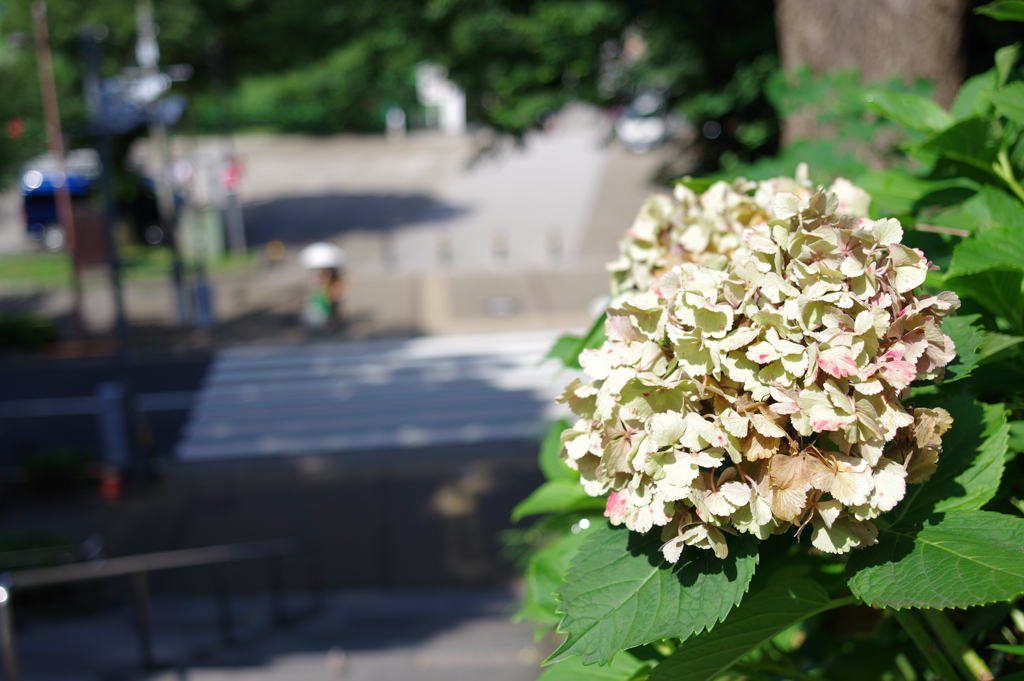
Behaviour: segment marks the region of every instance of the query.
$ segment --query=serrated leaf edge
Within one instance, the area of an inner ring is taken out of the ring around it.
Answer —
[[[853,596],[843,598],[831,599],[825,603],[819,608],[806,614],[806,615],[788,626],[794,626],[808,619],[824,612],[856,602],[857,598]],[[729,663],[723,666],[707,677],[709,679],[718,679],[721,675],[737,663],[744,656],[740,655]],[[747,652],[751,651],[773,638],[778,632],[766,636],[756,644],[748,648]]]
[[[555,613],[564,615],[555,628],[556,632],[567,635],[567,639],[547,658],[542,662],[541,666],[545,667],[575,656],[573,655],[560,655],[569,641],[569,633],[562,628],[568,612],[560,606],[564,603],[560,591],[555,593],[559,606],[556,606]],[[749,592],[753,577],[760,560],[760,554],[755,552],[754,557],[754,571],[736,600],[731,604],[730,608],[721,618],[717,618],[709,624],[700,627],[687,634],[683,641],[706,631],[710,631],[716,625],[725,620],[729,613],[742,602],[744,596]],[[664,561],[659,567],[653,568],[649,576],[643,580],[643,585],[660,570],[665,568],[666,563]],[[597,666],[605,666],[611,663],[614,655],[603,662],[597,662]],[[574,562],[570,562],[565,574],[577,567]],[[584,633],[590,632],[600,621],[599,619],[594,625],[587,629]],[[636,645],[644,645],[658,638],[656,637]],[[568,583],[564,575],[561,583]]]
[[[864,603],[872,606],[888,608],[894,610],[935,608],[948,609],[964,609],[1012,600],[1024,594],[1023,590],[1006,599],[995,598],[963,605],[909,605],[899,606],[866,598],[861,594],[853,583],[854,577],[847,581],[849,587],[854,595]],[[917,536],[894,530],[891,527],[881,531],[900,535],[913,541],[917,541]],[[941,550],[945,550],[965,560],[981,563],[974,559],[962,556],[931,542],[923,542]],[[999,513],[992,513],[992,515],[1008,515]],[[996,570],[988,566],[983,566],[991,569]],[[948,510],[941,513],[948,513]],[[989,512],[979,511],[985,513]]]

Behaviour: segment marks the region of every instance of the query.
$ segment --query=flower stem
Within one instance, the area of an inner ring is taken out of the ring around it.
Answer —
[[[998,177],[1004,180],[1017,197],[1024,202],[1024,190],[1016,179],[1012,169],[1006,149],[1002,149],[998,154],[998,163],[993,163],[993,169]]]
[[[765,676],[769,674],[781,674],[797,681],[819,681],[818,679],[790,665],[781,664],[767,660],[762,661],[743,663],[735,665],[735,668],[756,674],[759,676]]]
[[[994,680],[994,675],[977,653],[969,646],[943,611],[934,609],[926,609],[921,611],[925,620],[934,632],[940,643],[959,670],[969,678],[978,681],[990,681]]]
[[[891,609],[892,614],[914,642],[938,677],[942,681],[961,681],[961,677],[956,672],[948,660],[929,635],[927,631],[911,610],[899,610]]]

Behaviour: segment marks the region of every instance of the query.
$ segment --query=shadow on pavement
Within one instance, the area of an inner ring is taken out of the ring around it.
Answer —
[[[204,466],[166,478],[144,494],[131,494],[114,504],[41,502],[17,510],[8,504],[6,526],[43,524],[71,536],[99,529],[112,555],[287,535],[314,541],[319,548],[322,581],[330,591],[321,614],[295,617],[287,627],[274,628],[267,567],[263,561],[246,561],[231,566],[232,608],[237,644],[221,645],[211,569],[203,567],[151,573],[154,655],[167,670],[146,673],[141,669],[128,582],[120,578],[84,583],[41,603],[23,600],[35,591],[16,595],[16,630],[26,680],[68,681],[80,679],[178,681],[358,679],[368,681],[471,681],[531,681],[543,654],[532,640],[531,627],[509,621],[515,598],[507,587],[514,572],[498,550],[511,506],[539,483],[533,445],[524,444],[487,446],[485,458],[458,458],[454,452],[411,452],[401,461],[375,455],[376,464],[342,457],[326,470],[308,460],[267,462],[267,466]],[[309,565],[303,556],[294,556],[284,564],[290,613],[299,616],[308,605]]]
[[[9,294],[0,296],[0,313],[17,313],[34,312],[40,308],[45,299],[45,294],[38,292],[25,293]]]
[[[307,681],[336,678],[372,681],[415,681],[487,679],[491,681],[529,681],[539,674],[538,663],[547,650],[533,641],[530,627],[508,621],[516,597],[506,590],[463,589],[434,591],[348,592],[329,594],[320,612],[295,619],[282,628],[269,623],[266,601],[251,595],[232,600],[236,642],[227,646],[219,642],[217,621],[212,602],[192,597],[157,596],[152,602],[153,654],[160,669],[145,672],[141,667],[130,605],[126,602],[98,611],[65,618],[25,617],[19,621],[19,642],[24,678],[64,681],[75,679],[149,679],[153,681],[226,679]],[[304,604],[295,597],[290,605],[296,613]]]
[[[262,245],[276,239],[288,244],[305,243],[321,240],[352,230],[378,231],[409,224],[446,220],[465,213],[464,209],[441,203],[430,197],[420,195],[370,194],[335,194],[319,196],[281,198],[258,204],[250,204],[243,207],[248,245]]]

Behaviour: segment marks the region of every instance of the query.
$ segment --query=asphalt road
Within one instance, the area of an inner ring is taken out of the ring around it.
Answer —
[[[154,452],[166,460],[160,478],[112,503],[102,503],[93,489],[46,497],[13,488],[1,500],[0,533],[54,533],[76,543],[95,533],[102,536],[112,556],[287,537],[319,543],[328,585],[334,588],[502,585],[513,573],[501,550],[512,508],[541,483],[535,455],[544,418],[564,377],[553,364],[538,365],[552,339],[545,333],[238,349],[220,352],[212,361],[204,357],[140,359],[133,369],[140,404],[154,435]],[[8,475],[34,455],[57,446],[94,454],[99,446],[98,416],[86,412],[98,385],[117,376],[116,366],[108,359],[5,364],[0,370],[0,442]],[[171,579],[170,587],[193,589],[205,584],[203,576],[185,575]],[[258,570],[238,580],[258,586],[266,577]],[[187,424],[185,407],[193,405]]]
[[[98,418],[89,404],[101,383],[117,380],[120,371],[114,357],[75,359],[11,359],[0,363],[0,475],[8,475],[32,455],[59,448],[66,449],[94,458],[98,457],[100,447]],[[143,397],[144,418],[152,434],[153,454],[158,457],[168,457],[186,419],[190,395],[198,390],[209,363],[209,355],[196,354],[185,358],[141,358],[131,362],[129,371],[136,393],[146,396],[157,395],[158,399]]]

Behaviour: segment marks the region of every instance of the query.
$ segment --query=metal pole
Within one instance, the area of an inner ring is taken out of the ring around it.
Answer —
[[[314,544],[307,545],[305,553],[307,561],[309,584],[310,612],[314,613],[322,610],[324,606],[325,600],[324,585],[321,567],[321,558],[320,547]]]
[[[12,580],[9,574],[5,573],[0,576],[0,654],[2,654],[6,681],[21,681],[20,671],[11,612],[11,586]]]
[[[65,232],[66,248],[72,259],[72,320],[76,337],[84,333],[82,310],[82,299],[81,274],[76,251],[76,237],[66,164],[56,88],[49,44],[46,2],[39,0],[32,5],[34,39],[47,138],[50,151],[64,180],[60,185],[55,187],[55,205],[59,222]]]
[[[116,330],[122,356],[126,357],[129,353],[130,341],[126,318],[121,275],[121,266],[115,233],[117,214],[117,201],[114,193],[112,135],[102,134],[100,143],[103,188],[105,207],[104,213],[106,242],[108,254],[111,284],[114,300]]]
[[[283,562],[281,556],[275,556],[268,559],[270,578],[271,606],[272,618],[275,624],[282,625],[287,622],[287,612],[285,600],[285,583],[283,566]]]
[[[148,461],[142,459],[138,440],[145,427],[135,404],[134,384],[132,380],[130,335],[126,316],[121,275],[121,264],[115,232],[117,217],[117,203],[114,191],[112,136],[105,133],[100,136],[100,148],[102,168],[102,178],[105,207],[104,212],[105,234],[109,264],[109,273],[114,301],[116,329],[119,349],[116,359],[119,380],[122,386],[122,401],[128,433],[128,456],[135,473],[143,480],[148,477]]]
[[[236,642],[234,634],[232,618],[230,588],[229,567],[227,563],[214,564],[214,576],[215,592],[218,609],[218,624],[222,645],[229,646]]]
[[[131,575],[132,587],[135,606],[136,620],[136,626],[139,638],[140,656],[144,667],[151,668],[156,667],[152,649],[151,611],[148,584],[148,576],[146,572],[136,572]]]
[[[166,126],[161,113],[160,98],[148,105],[149,122],[150,150],[156,157],[155,183],[160,227],[172,252],[172,277],[176,300],[177,324],[184,325],[190,321],[189,308],[183,281],[183,265],[176,238],[176,223],[174,197],[167,173],[169,155]],[[158,76],[159,47],[156,38],[156,25],[153,19],[151,0],[140,0],[137,5],[136,18],[138,41],[136,48],[137,60],[145,76]]]
[[[244,257],[247,252],[247,247],[243,213],[234,189],[226,190],[226,197],[225,217],[227,225],[227,233],[231,252],[237,256]]]

